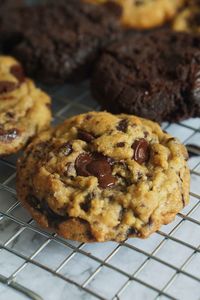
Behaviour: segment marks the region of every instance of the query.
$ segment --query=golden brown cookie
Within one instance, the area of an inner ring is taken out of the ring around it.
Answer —
[[[104,0],[85,0],[93,3],[102,4],[109,2],[113,2],[118,4],[122,6],[123,10],[122,18],[122,22],[126,27],[141,28],[146,29],[161,25],[175,16],[178,10],[184,4],[185,0],[114,0],[110,1]]]
[[[51,119],[50,104],[51,102],[49,96],[36,87],[34,83],[29,79],[25,77],[22,66],[14,58],[6,56],[0,56],[0,155],[6,155],[17,152],[17,151],[25,146],[28,140],[42,130],[47,128],[49,126]]]
[[[96,241],[101,242],[109,240],[121,241],[131,236],[144,238],[160,228],[161,224],[166,224],[173,220],[176,215],[189,201],[189,185],[190,177],[187,165],[187,152],[184,146],[176,139],[161,130],[159,125],[151,121],[128,115],[114,115],[104,112],[91,112],[73,117],[54,129],[44,132],[28,146],[22,158],[18,161],[17,172],[17,193],[21,202],[29,211],[34,219],[43,227],[52,229],[65,238],[86,242]]]

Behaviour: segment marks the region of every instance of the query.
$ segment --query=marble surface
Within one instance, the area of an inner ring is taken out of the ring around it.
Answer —
[[[148,240],[130,239],[123,244],[111,242],[99,244],[82,244],[55,237],[52,232],[44,232],[32,221],[29,214],[18,204],[15,193],[15,163],[18,156],[12,156],[0,160],[0,276],[19,284],[38,295],[35,299],[55,300],[98,299],[97,295],[103,299],[117,299],[130,300],[134,299],[138,300],[155,299],[159,296],[157,290],[162,290],[173,298],[186,300],[190,299],[195,300],[200,300],[200,272],[200,252],[194,250],[200,246],[200,228],[199,224],[200,216],[200,198],[195,195],[200,195],[200,156],[190,157],[189,164],[192,172],[191,191],[191,202],[181,213],[189,217],[185,221],[180,214],[173,223],[162,227],[160,232],[153,234]],[[53,98],[53,108],[55,116],[54,125],[69,116],[98,108],[97,104],[90,96],[87,82],[77,86],[52,87],[48,89]],[[191,119],[178,124],[163,124],[163,128],[177,137],[186,144],[200,145],[200,119]],[[5,285],[0,282],[0,300],[14,300],[32,299],[27,296]],[[163,294],[158,299],[168,299]],[[175,272],[182,267],[182,272]],[[171,238],[166,238],[169,234]]]

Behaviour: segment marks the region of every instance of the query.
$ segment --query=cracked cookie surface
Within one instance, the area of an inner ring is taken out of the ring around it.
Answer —
[[[23,69],[19,62],[14,59],[14,58],[6,56],[0,56],[0,155],[7,155],[16,152],[25,146],[29,139],[42,130],[47,128],[49,126],[51,119],[50,104],[51,102],[49,96],[36,87],[32,80],[25,77]]]
[[[187,165],[187,152],[184,146],[176,139],[161,130],[159,125],[148,120],[126,115],[113,115],[106,112],[91,112],[73,117],[54,129],[44,132],[29,145],[17,165],[17,194],[23,205],[28,209],[32,216],[41,226],[52,229],[65,238],[87,242],[97,241],[101,242],[111,240],[122,241],[131,236],[144,238],[160,228],[161,224],[166,224],[173,220],[175,216],[189,201],[189,185],[190,177]]]
[[[69,0],[56,4],[57,3],[28,7],[16,8],[11,10],[0,18],[0,34],[4,52],[13,55],[22,62],[27,74],[44,82],[51,83],[63,83],[67,81],[78,81],[88,77],[91,71],[93,64],[102,48],[112,41],[116,40],[120,35],[121,30],[118,18],[104,7],[97,7],[93,5],[73,0]]]
[[[158,30],[152,33],[130,35],[122,40],[113,44],[105,50],[96,65],[91,83],[91,87],[93,95],[99,102],[103,108],[113,113],[126,113],[133,114],[159,122],[166,121],[177,121],[191,117],[200,117],[200,91],[199,87],[200,73],[200,37],[183,33],[179,33],[168,30]]]

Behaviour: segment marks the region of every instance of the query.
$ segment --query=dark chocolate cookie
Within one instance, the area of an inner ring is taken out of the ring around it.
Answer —
[[[10,10],[7,14],[0,18],[0,33],[3,44],[3,50],[7,53],[11,54],[18,58],[23,64],[27,73],[32,76],[46,82],[64,82],[67,80],[77,80],[87,77],[96,58],[100,50],[120,35],[120,27],[117,16],[113,14],[104,6],[98,7],[78,1],[62,1],[55,5],[42,5],[30,7],[23,7]]]
[[[160,122],[163,121],[176,121],[190,117],[200,117],[200,36],[196,36],[185,33],[179,33],[166,30],[158,30],[147,34],[137,34],[127,37],[121,41],[113,44],[103,53],[96,67],[92,80],[91,86],[94,97],[102,104],[103,108],[114,113],[124,113],[134,114]]]
[[[22,5],[24,5],[24,1],[22,0],[0,0],[0,9],[4,9],[4,8],[6,9],[12,7],[16,7]]]

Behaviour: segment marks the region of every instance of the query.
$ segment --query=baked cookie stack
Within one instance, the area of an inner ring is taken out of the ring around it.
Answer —
[[[63,237],[84,242],[102,242],[112,240],[120,242],[130,237],[146,238],[165,224],[171,222],[179,211],[189,203],[190,172],[187,163],[188,155],[185,147],[175,138],[163,131],[155,121],[160,123],[164,121],[174,122],[191,117],[200,117],[200,36],[187,17],[185,23],[185,10],[196,20],[193,10],[200,6],[197,1],[189,2],[182,0],[115,0],[111,1],[99,0],[75,0],[61,1],[29,7],[22,3],[19,7],[6,9],[6,13],[0,12],[0,44],[3,53],[17,58],[20,62],[9,56],[0,56],[0,156],[15,153],[20,149],[24,150],[17,164],[17,194],[20,201],[28,210],[32,216],[42,227],[52,229]],[[92,95],[100,102],[102,110],[110,111],[90,112],[69,118],[55,128],[51,127],[50,97],[35,86],[34,82],[24,75],[23,66],[28,74],[39,81],[54,84],[83,80],[90,77]]]

